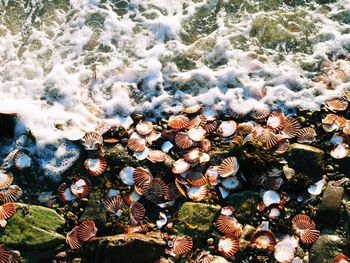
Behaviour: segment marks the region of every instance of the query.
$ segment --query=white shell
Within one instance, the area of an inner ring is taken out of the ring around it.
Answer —
[[[168,153],[170,150],[174,145],[169,141],[165,141],[162,146],[161,148],[163,152]]]
[[[149,154],[150,150],[147,146],[143,151],[139,152],[134,152],[133,156],[140,161],[143,160],[147,159],[147,158]]]
[[[237,126],[237,123],[235,121],[231,120],[229,121],[224,121],[220,124],[218,128],[218,132],[221,136],[226,137],[228,137],[234,134],[236,130]]]
[[[322,190],[325,184],[325,180],[323,179],[317,182],[313,185],[312,185],[308,188],[308,192],[313,195],[320,195],[322,192]]]
[[[221,183],[221,184],[225,189],[230,190],[234,190],[239,188],[241,184],[240,185],[240,181],[237,178],[233,177],[227,177],[229,178],[225,178]]]
[[[205,136],[204,138],[206,131],[201,127],[195,127],[197,128],[192,128],[188,131],[188,135],[190,139],[194,141],[199,142],[203,140],[204,140]]]
[[[275,191],[271,190],[269,190],[264,193],[262,198],[263,200],[263,202],[266,207],[270,205],[275,203],[279,203],[280,202],[280,198],[279,194]]]
[[[156,221],[157,227],[159,229],[160,229],[167,223],[167,219],[166,215],[162,212],[160,212],[159,215],[159,220]]]
[[[133,174],[135,169],[136,168],[134,168],[130,166],[127,166],[123,168],[119,174],[120,177],[124,184],[131,186],[135,185],[134,184]]]
[[[228,196],[230,192],[223,187],[219,187],[219,190],[222,197],[224,199]]]

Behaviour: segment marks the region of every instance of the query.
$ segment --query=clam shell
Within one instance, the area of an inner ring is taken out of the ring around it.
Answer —
[[[211,141],[208,139],[203,139],[205,140],[201,141],[200,146],[201,150],[204,152],[208,152],[211,148]]]
[[[239,168],[239,166],[238,161],[236,157],[229,157],[225,159],[224,159],[218,168],[218,172],[221,177],[227,177],[236,174]]]
[[[237,123],[235,121],[231,120],[229,121],[223,121],[219,126],[217,129],[217,133],[221,136],[224,137],[228,137],[234,134],[236,130],[237,126]]]
[[[1,244],[0,247],[0,262],[5,263],[14,263],[19,262],[18,260],[11,250],[9,250],[6,246]]]
[[[163,143],[161,148],[163,152],[168,153],[171,149],[173,146],[173,145],[170,141],[166,141]]]
[[[238,250],[240,246],[240,245],[239,241],[237,237],[233,235],[228,235],[221,237],[219,240],[218,247],[218,251],[220,251],[224,257],[229,258],[233,256]]]
[[[198,112],[202,107],[203,106],[199,103],[195,103],[186,107],[185,108],[183,111],[184,113],[191,114]]]

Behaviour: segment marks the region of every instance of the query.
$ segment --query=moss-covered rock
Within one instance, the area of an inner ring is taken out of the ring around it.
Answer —
[[[110,263],[114,262],[133,263],[155,262],[164,252],[166,246],[166,242],[161,237],[160,233],[146,235],[142,234],[124,234],[94,238],[87,242],[83,249],[82,258],[84,263]]]
[[[180,234],[188,235],[192,236],[195,242],[200,242],[207,238],[208,233],[209,234],[214,222],[218,216],[222,208],[218,205],[214,205],[199,203],[189,202],[185,202],[180,208],[178,212],[178,221],[174,225],[175,230]]]
[[[315,182],[321,179],[323,175],[324,165],[324,159],[325,155],[324,151],[318,148],[308,145],[296,143],[291,144],[286,154],[286,158],[288,162],[288,166],[294,169],[296,173],[300,173],[309,176],[312,181]]]
[[[345,254],[347,254],[349,249],[348,247],[349,245],[348,241],[344,238],[342,238],[336,235],[323,235],[318,238],[318,239],[313,245],[310,250],[310,262],[314,263],[318,263],[331,262],[334,258],[336,256],[341,252]]]
[[[54,210],[46,207],[31,205],[27,206],[23,206],[23,204],[17,204],[18,208],[13,217],[9,219],[5,228],[0,236],[0,243],[7,245],[11,247],[20,249],[21,248],[37,250],[47,250],[59,248],[61,246],[65,243],[65,237],[57,232],[62,230],[65,224],[64,218],[56,213]]]
[[[105,150],[105,157],[107,161],[110,166],[121,166],[121,167],[125,164],[133,165],[137,165],[135,159],[133,159],[132,155],[129,154],[127,149],[123,145],[118,143],[119,144],[111,145],[113,146],[106,145]]]

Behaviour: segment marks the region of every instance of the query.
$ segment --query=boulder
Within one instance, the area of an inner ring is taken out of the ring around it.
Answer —
[[[296,173],[300,173],[309,176],[314,183],[322,179],[324,167],[324,159],[325,155],[324,151],[318,148],[308,145],[296,143],[293,144],[291,144],[286,154],[286,158],[288,162],[288,166],[294,169]]]
[[[315,263],[325,263],[332,262],[335,256],[336,256],[340,253],[348,254],[349,250],[348,245],[349,247],[349,244],[347,240],[336,235],[323,235],[318,238],[318,239],[312,246],[310,250],[310,262]]]
[[[146,234],[148,235],[140,234],[123,234],[112,236],[107,236],[90,239],[83,248],[82,257],[83,262],[88,263],[112,263],[116,262],[131,263],[136,263],[153,262],[158,259],[164,252],[166,246],[166,242],[162,238],[160,233]]]
[[[137,164],[136,160],[137,159],[133,158],[132,154],[129,154],[127,148],[122,145],[123,144],[118,143],[114,145],[106,145],[105,148],[105,158],[110,166],[123,166],[124,164],[128,164],[132,166],[136,166]]]
[[[179,233],[184,235],[188,235],[192,236],[195,243],[201,241],[205,241],[211,229],[221,210],[221,208],[219,205],[201,204],[203,203],[185,202],[180,208],[178,212],[178,221],[174,225],[175,230]]]
[[[344,188],[342,187],[333,186],[332,183],[328,183],[323,195],[323,198],[320,204],[319,203],[316,219],[317,217],[317,221],[331,225],[333,225],[337,224],[340,218],[340,211],[343,197],[344,193]]]

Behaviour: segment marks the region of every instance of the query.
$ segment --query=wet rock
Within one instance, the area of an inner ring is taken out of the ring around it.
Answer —
[[[211,263],[229,263],[229,261],[228,261],[224,258],[220,256],[214,256],[213,261],[212,259]]]
[[[2,127],[0,130],[0,140],[3,139],[12,139],[14,138],[16,122],[16,114],[8,114],[0,113],[0,127]]]
[[[109,166],[114,166],[118,165],[119,166],[123,166],[124,164],[128,164],[132,166],[134,166],[138,164],[132,156],[132,154],[129,154],[127,149],[123,145],[118,143],[112,146],[108,145],[105,146],[105,157],[107,161],[107,163],[111,165]]]
[[[323,235],[318,238],[318,239],[312,246],[310,250],[310,262],[315,263],[325,263],[332,262],[332,261],[336,255],[337,255],[341,252],[345,254],[347,254],[349,249],[348,246],[349,244],[347,240],[336,235]]]
[[[350,233],[350,201],[347,201],[345,204],[345,210],[344,217],[347,227],[347,232],[349,237]]]
[[[46,207],[31,205],[27,206],[23,204],[16,204],[17,210],[13,217],[9,219],[3,232],[0,236],[0,243],[7,245],[13,248],[19,249],[23,248],[29,250],[53,250],[61,247],[65,242],[65,237],[57,232],[62,230],[65,225],[65,221],[63,217],[59,215],[52,209]]]
[[[106,222],[106,211],[103,204],[102,199],[103,180],[101,179],[98,183],[94,183],[94,186],[90,195],[88,203],[79,221],[81,222],[85,220],[92,220],[94,221],[96,226],[99,230],[99,234],[103,233],[103,229],[104,229]]]
[[[225,200],[226,200],[226,204],[235,207],[236,210],[234,214],[235,218],[242,224],[246,224],[249,223],[256,212],[256,206],[259,200],[260,200],[260,196],[258,193],[249,191],[243,191],[243,192],[232,194],[228,196]]]
[[[189,235],[193,237],[195,242],[200,242],[206,240],[208,234],[213,226],[214,222],[218,216],[222,208],[218,205],[212,205],[199,203],[189,202],[185,202],[180,208],[178,212],[178,221],[174,225],[175,230],[182,234]]]
[[[139,234],[124,234],[94,238],[87,242],[83,249],[82,258],[85,263],[111,263],[115,262],[132,263],[136,263],[153,262],[158,259],[164,252],[166,246],[166,242],[161,237],[160,233],[147,234],[149,235]]]
[[[223,149],[219,149],[217,150],[213,150],[209,152],[210,158],[210,164],[214,166],[216,165],[220,165],[223,160],[228,157],[231,156],[228,150]]]
[[[288,162],[288,166],[294,169],[296,173],[304,174],[310,177],[315,182],[321,179],[323,174],[324,164],[324,159],[325,153],[320,149],[312,146],[296,143],[291,144],[286,154],[286,158]]]
[[[80,154],[80,149],[77,145],[70,141],[66,139],[60,139],[56,145],[49,145],[40,151],[38,151],[38,156],[41,161],[41,166],[46,177],[47,177],[54,182],[58,182],[62,180],[62,174],[74,165],[79,158]]]
[[[323,198],[320,204],[319,203],[316,219],[317,217],[317,221],[325,223],[331,225],[337,224],[340,218],[340,210],[344,193],[344,188],[342,187],[333,186],[332,183],[328,183],[323,195]]]

